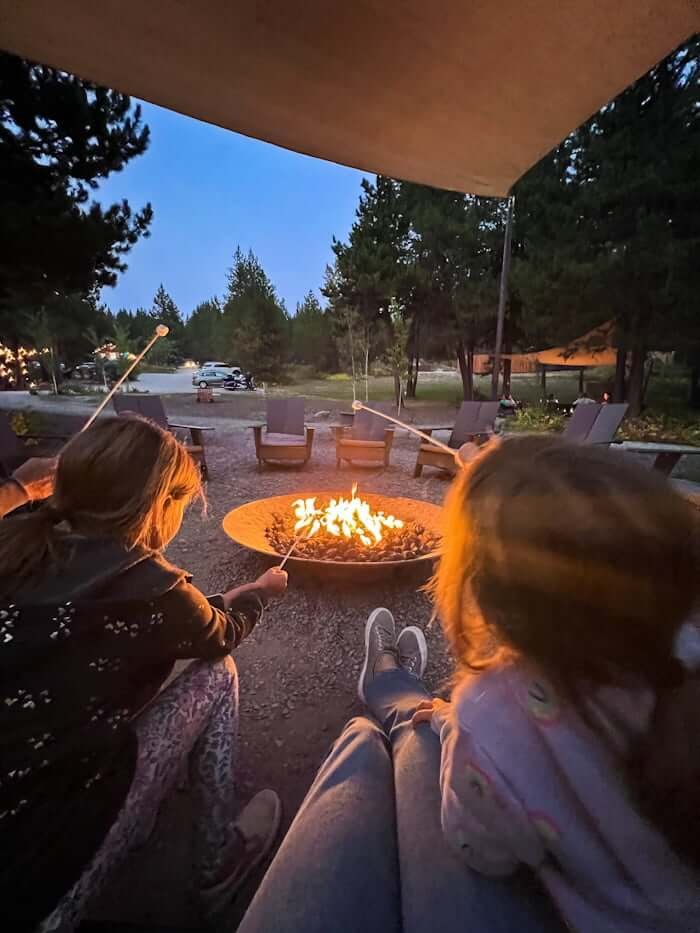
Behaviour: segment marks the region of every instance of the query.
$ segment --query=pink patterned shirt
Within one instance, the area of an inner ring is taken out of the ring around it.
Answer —
[[[661,834],[637,812],[622,776],[622,763],[634,739],[646,730],[653,703],[651,691],[601,688],[589,699],[587,714],[597,725],[595,732],[573,708],[562,703],[551,685],[524,661],[465,680],[457,687],[448,714],[433,716],[433,727],[442,737],[442,825],[447,838],[471,868],[488,875],[508,875],[522,862],[535,869],[569,926],[579,933],[700,933],[700,877],[680,861]]]

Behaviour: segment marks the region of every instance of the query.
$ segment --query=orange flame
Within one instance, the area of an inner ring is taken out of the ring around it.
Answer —
[[[291,505],[297,520],[295,526],[295,534],[306,531],[306,537],[311,538],[322,530],[336,537],[357,538],[363,545],[370,547],[381,541],[383,528],[403,528],[403,522],[392,515],[385,515],[382,511],[374,512],[368,503],[357,496],[357,487],[354,483],[350,498],[331,499],[325,508],[316,507],[316,497],[295,500]]]

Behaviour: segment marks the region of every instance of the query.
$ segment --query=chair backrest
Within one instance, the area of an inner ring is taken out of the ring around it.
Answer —
[[[585,404],[580,404],[575,407],[572,415],[567,424],[563,435],[566,440],[577,443],[581,443],[585,442],[594,423],[600,412],[601,405],[597,403],[589,403]]]
[[[468,401],[462,403],[456,418],[454,426],[448,443],[450,447],[457,449],[471,437],[478,432],[479,414],[482,403],[477,401]]]
[[[384,419],[368,411],[362,409],[355,412],[351,432],[351,436],[353,440],[367,441],[383,441],[385,437],[385,432],[387,428],[391,427],[391,424]],[[381,405],[371,402],[370,405],[377,410],[382,411],[386,409],[387,405]]]
[[[118,394],[113,397],[114,409],[117,414],[134,413],[153,421],[163,428],[168,429],[167,417],[161,397],[156,395]]]
[[[22,453],[22,443],[15,433],[10,423],[9,416],[3,412],[0,412],[0,457],[9,457]]]
[[[162,399],[159,395],[144,395],[139,398],[139,409],[142,416],[151,420],[164,429],[168,429],[168,419]]]
[[[305,412],[305,399],[301,397],[291,397],[293,398],[266,399],[267,432],[280,434],[305,435],[305,430],[304,416]]]
[[[498,401],[487,401],[480,404],[477,422],[477,429],[476,433],[486,433],[493,430],[495,420],[499,412],[500,404]]]
[[[627,403],[619,403],[617,404],[607,404],[601,406],[598,416],[592,426],[586,438],[586,443],[606,444],[612,442],[616,432],[620,425],[629,407]]]

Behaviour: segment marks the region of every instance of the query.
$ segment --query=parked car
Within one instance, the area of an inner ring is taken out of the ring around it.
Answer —
[[[197,387],[204,388],[223,385],[226,378],[233,375],[233,369],[229,367],[202,367],[193,374],[192,381],[192,385]]]
[[[97,368],[94,362],[84,362],[77,365],[68,373],[69,378],[78,379],[86,381],[97,381],[99,377]]]

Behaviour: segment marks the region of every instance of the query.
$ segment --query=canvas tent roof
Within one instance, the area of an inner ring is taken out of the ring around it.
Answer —
[[[617,357],[615,339],[615,322],[611,320],[595,328],[564,346],[554,347],[535,352],[520,354],[504,354],[503,356],[514,361],[527,361],[553,367],[561,367],[566,366],[579,368],[598,366],[615,366]]]
[[[488,195],[505,195],[518,177],[587,117],[700,27],[697,0],[450,0],[434,5],[421,0],[354,0],[350,4],[319,0],[270,0],[264,3],[206,0],[197,3],[144,0],[0,0],[0,43],[9,50],[181,112],[298,151],[372,171],[432,185]]]
[[[572,366],[581,368],[595,366],[612,366],[616,365],[615,328],[614,320],[597,327],[563,347],[557,347],[537,352],[535,356],[538,363],[550,366]]]

